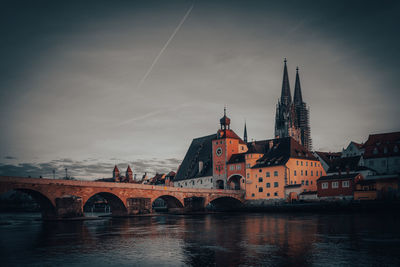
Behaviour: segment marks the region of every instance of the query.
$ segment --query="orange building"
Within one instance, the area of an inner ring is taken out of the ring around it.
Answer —
[[[246,154],[246,199],[251,200],[281,200],[298,199],[298,194],[305,191],[316,191],[317,187],[316,180],[321,176],[325,175],[325,172],[319,161],[307,150],[291,137],[274,139],[249,144],[252,146]]]

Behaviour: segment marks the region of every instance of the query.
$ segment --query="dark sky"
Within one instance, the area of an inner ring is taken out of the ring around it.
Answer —
[[[275,108],[281,87],[283,58],[287,57],[290,82],[293,90],[296,65],[299,66],[304,100],[310,106],[311,132],[315,150],[339,151],[351,141],[364,142],[369,134],[400,130],[399,114],[400,80],[399,62],[400,54],[399,20],[400,4],[394,1],[197,1],[189,15],[158,58],[144,82],[140,82],[194,1],[2,1],[0,11],[1,52],[0,69],[0,107],[2,131],[0,145],[0,175],[37,175],[50,176],[53,168],[60,177],[66,166],[76,178],[110,176],[113,164],[119,164],[124,171],[129,162],[137,173],[176,170],[193,138],[214,133],[217,129],[224,105],[228,105],[228,115],[232,120],[232,128],[241,136],[246,119],[249,138],[259,140],[273,137]]]

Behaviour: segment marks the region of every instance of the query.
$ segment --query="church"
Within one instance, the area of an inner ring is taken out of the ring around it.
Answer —
[[[304,192],[316,191],[317,187],[316,181],[320,176],[325,175],[325,171],[316,157],[311,153],[312,145],[309,120],[309,110],[302,97],[298,67],[296,70],[294,98],[292,101],[286,59],[284,63],[281,97],[276,107],[275,138],[266,140],[254,141],[248,141],[246,123],[244,127],[243,138],[239,137],[230,127],[231,119],[227,116],[225,107],[223,117],[219,120],[220,128],[213,134],[193,139],[185,156],[177,172],[173,183],[175,187],[244,190],[246,194],[246,199],[253,200],[263,200],[267,199],[280,200],[298,198],[298,195]]]

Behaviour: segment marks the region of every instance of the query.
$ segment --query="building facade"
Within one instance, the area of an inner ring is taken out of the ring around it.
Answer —
[[[368,139],[364,145],[365,152],[364,153],[364,166],[374,170],[379,174],[400,174],[400,132],[394,132],[392,133],[375,134],[369,135]]]

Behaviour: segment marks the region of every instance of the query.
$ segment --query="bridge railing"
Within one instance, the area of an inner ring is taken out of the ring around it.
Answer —
[[[8,183],[31,184],[45,184],[64,185],[71,186],[94,187],[123,188],[127,188],[149,190],[155,190],[175,192],[190,192],[207,193],[234,194],[243,194],[243,191],[239,190],[215,189],[208,189],[186,188],[174,187],[159,185],[151,185],[128,183],[123,183],[103,182],[93,181],[71,180],[65,180],[42,178],[31,178],[11,176],[0,176],[0,183]]]

